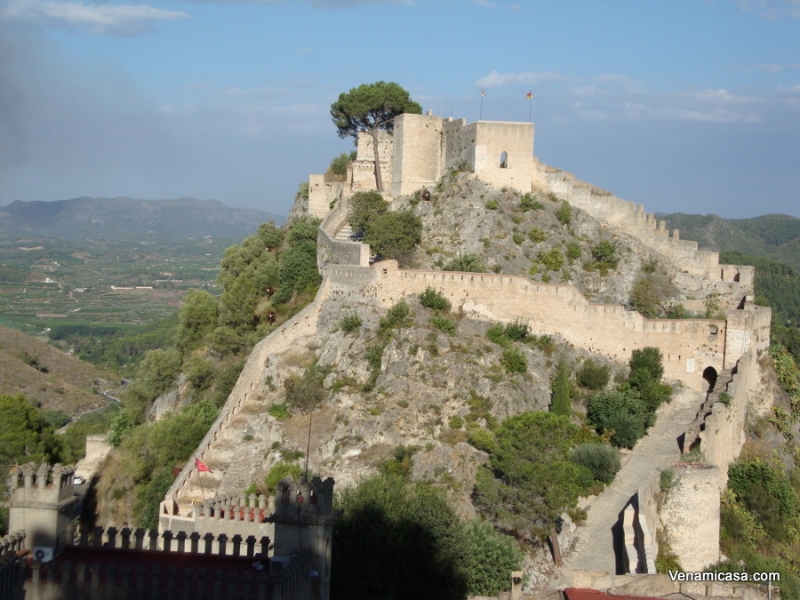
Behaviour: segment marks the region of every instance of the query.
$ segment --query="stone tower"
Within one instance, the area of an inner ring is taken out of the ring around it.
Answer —
[[[27,534],[27,546],[35,552],[37,548],[43,549],[45,553],[57,556],[73,539],[73,521],[77,507],[77,498],[73,485],[74,472],[72,467],[66,467],[59,464],[53,465],[28,463],[12,471],[9,478],[10,500],[9,531],[25,530]]]

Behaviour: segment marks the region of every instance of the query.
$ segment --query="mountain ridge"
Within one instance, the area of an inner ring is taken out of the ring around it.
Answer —
[[[91,236],[134,236],[149,234],[178,236],[184,238],[208,235],[217,236],[233,236],[251,233],[263,222],[272,220],[279,224],[285,223],[285,217],[264,211],[227,206],[216,200],[202,200],[186,197],[164,200],[135,199],[123,196],[113,198],[84,196],[78,198],[54,201],[15,201],[0,208],[0,235],[50,235],[67,239]]]

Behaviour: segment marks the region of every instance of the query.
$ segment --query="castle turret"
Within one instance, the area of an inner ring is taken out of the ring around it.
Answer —
[[[73,514],[78,499],[75,493],[73,481],[74,471],[70,466],[41,464],[38,468],[33,462],[12,470],[9,477],[10,497],[10,531],[27,530],[27,546],[32,549],[40,548],[45,549],[45,555],[57,555],[71,541]]]

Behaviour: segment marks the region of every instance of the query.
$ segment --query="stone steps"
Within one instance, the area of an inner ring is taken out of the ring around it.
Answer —
[[[353,232],[352,228],[349,224],[345,223],[342,227],[337,233],[335,237],[335,241],[351,241],[350,238]]]

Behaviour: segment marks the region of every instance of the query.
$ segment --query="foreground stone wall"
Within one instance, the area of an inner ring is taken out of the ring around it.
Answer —
[[[690,572],[702,571],[707,566],[717,563],[720,558],[719,544],[720,522],[720,467],[712,464],[678,464],[673,466],[675,482],[667,494],[661,513],[662,527],[668,536],[673,551],[677,556],[683,569]]]
[[[712,404],[710,413],[704,419],[703,427],[699,434],[701,452],[707,462],[719,467],[717,486],[721,489],[726,488],[728,466],[737,459],[745,440],[745,424],[748,406],[757,400],[753,396],[756,392],[759,378],[758,373],[757,353],[752,351],[747,353],[739,360],[732,380],[725,390],[718,390],[715,396],[717,400]],[[720,392],[725,391],[729,396],[728,405],[718,400]]]

